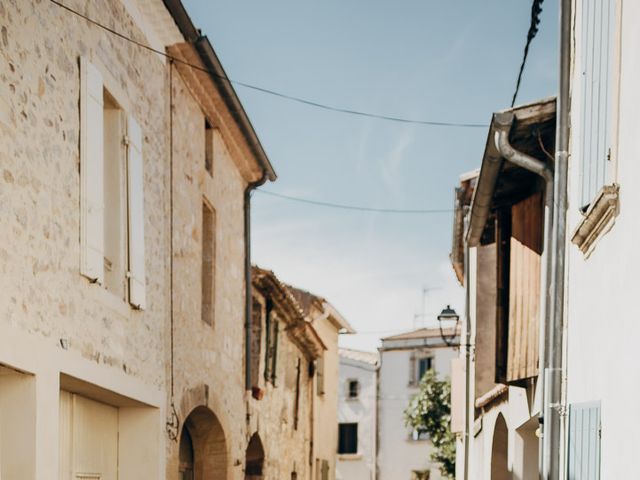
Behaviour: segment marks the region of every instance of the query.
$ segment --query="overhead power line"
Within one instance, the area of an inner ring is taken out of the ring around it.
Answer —
[[[540,21],[540,15],[542,11],[542,4],[544,0],[533,0],[531,11],[531,20],[528,32],[522,60],[517,79],[516,88],[512,100],[511,107],[514,107],[518,95],[523,73],[527,59],[530,46],[532,41],[538,33],[538,28]]]
[[[49,0],[50,2],[67,11],[112,34],[139,47],[163,56],[173,61],[204,72],[235,85],[274,96],[280,98],[325,110],[346,114],[400,123],[445,127],[468,128],[485,128],[489,125],[482,123],[454,122],[414,119],[382,114],[367,112],[329,105],[299,97],[287,94],[251,84],[235,80],[207,69],[172,56],[163,51],[154,48],[144,43],[140,42],[97,21],[79,12],[57,0]]]
[[[448,213],[454,212],[452,209],[401,209],[379,208],[364,206],[360,206],[321,201],[297,197],[277,193],[260,189],[255,189],[259,193],[287,200],[302,203],[325,207],[332,208],[356,211],[374,212],[392,214],[425,214]]]

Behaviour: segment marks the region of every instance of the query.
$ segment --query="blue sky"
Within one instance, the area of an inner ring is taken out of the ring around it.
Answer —
[[[334,106],[408,118],[456,122],[488,123],[492,112],[509,107],[530,19],[530,0],[400,0],[326,0],[319,2],[292,0],[184,0],[194,22],[208,36],[231,79]],[[422,287],[429,287],[424,308],[428,324],[448,302],[462,314],[463,296],[449,265],[452,214],[410,215],[352,212],[290,202],[255,192],[253,199],[253,261],[274,271],[282,280],[321,295],[331,302],[361,334],[341,338],[343,346],[374,350],[380,337],[413,328],[415,314],[422,312]],[[263,189],[314,200],[386,208],[413,209],[447,209],[453,206],[453,190],[461,173],[479,167],[488,130],[409,125],[321,110],[237,86],[236,90],[280,178]],[[558,0],[544,2],[539,34],[532,45],[518,101],[523,103],[556,94],[557,87]]]

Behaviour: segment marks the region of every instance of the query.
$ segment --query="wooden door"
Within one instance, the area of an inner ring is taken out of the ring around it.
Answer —
[[[118,480],[118,409],[114,407],[68,392],[60,391],[60,428],[59,432],[60,444],[60,480]]]

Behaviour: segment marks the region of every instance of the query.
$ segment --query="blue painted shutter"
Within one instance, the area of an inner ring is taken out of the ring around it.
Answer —
[[[580,162],[581,182],[581,206],[590,205],[598,192],[607,182],[607,168],[611,144],[611,124],[613,73],[614,38],[615,0],[582,0],[581,34],[581,48],[582,98]]]
[[[568,480],[600,480],[600,463],[601,427],[600,404],[596,403],[583,403],[570,405],[569,412],[568,457]]]

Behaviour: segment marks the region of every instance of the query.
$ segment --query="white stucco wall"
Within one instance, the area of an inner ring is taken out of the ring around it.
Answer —
[[[634,181],[640,176],[640,144],[637,139],[640,122],[640,88],[640,64],[637,53],[640,37],[637,22],[640,17],[640,3],[624,1],[623,20],[618,26],[621,56],[613,64],[614,80],[619,76],[619,97],[614,99],[614,136],[609,181],[620,184],[620,212],[610,230],[599,238],[591,254],[586,258],[574,244],[568,244],[567,347],[567,400],[569,404],[600,401],[602,427],[601,478],[630,478],[635,468],[635,455],[640,444],[640,430],[634,427],[640,423],[640,411],[636,406],[640,388],[636,374],[640,353],[637,340],[640,336],[640,305],[637,301],[637,267],[640,263],[640,250],[637,245],[640,229],[637,219],[640,208],[640,191]],[[580,178],[579,165],[581,141],[579,123],[582,97],[581,73],[577,67],[573,77],[572,132],[569,187],[568,232],[571,236],[581,216],[579,212]],[[576,58],[580,58],[580,36],[578,30]],[[627,371],[630,375],[623,376],[618,373]]]
[[[429,462],[431,443],[427,440],[415,441],[410,438],[410,430],[404,424],[403,413],[412,397],[418,392],[418,388],[409,386],[411,369],[410,364],[412,350],[419,350],[418,342],[414,340],[406,344],[408,348],[393,350],[385,350],[384,341],[381,351],[379,402],[379,442],[378,461],[380,480],[411,480],[411,471],[431,469],[431,479],[441,479],[438,466]],[[433,366],[441,377],[449,377],[451,360],[458,355],[458,349],[453,347],[432,347],[427,349],[419,349],[433,355]]]
[[[358,451],[356,455],[338,455],[336,470],[336,478],[340,480],[374,480],[376,471],[376,432],[377,386],[377,366],[373,364],[346,358],[341,353],[339,376],[338,403],[338,423],[358,423]],[[348,398],[348,384],[349,380],[357,380],[360,386],[359,395],[356,399]]]

